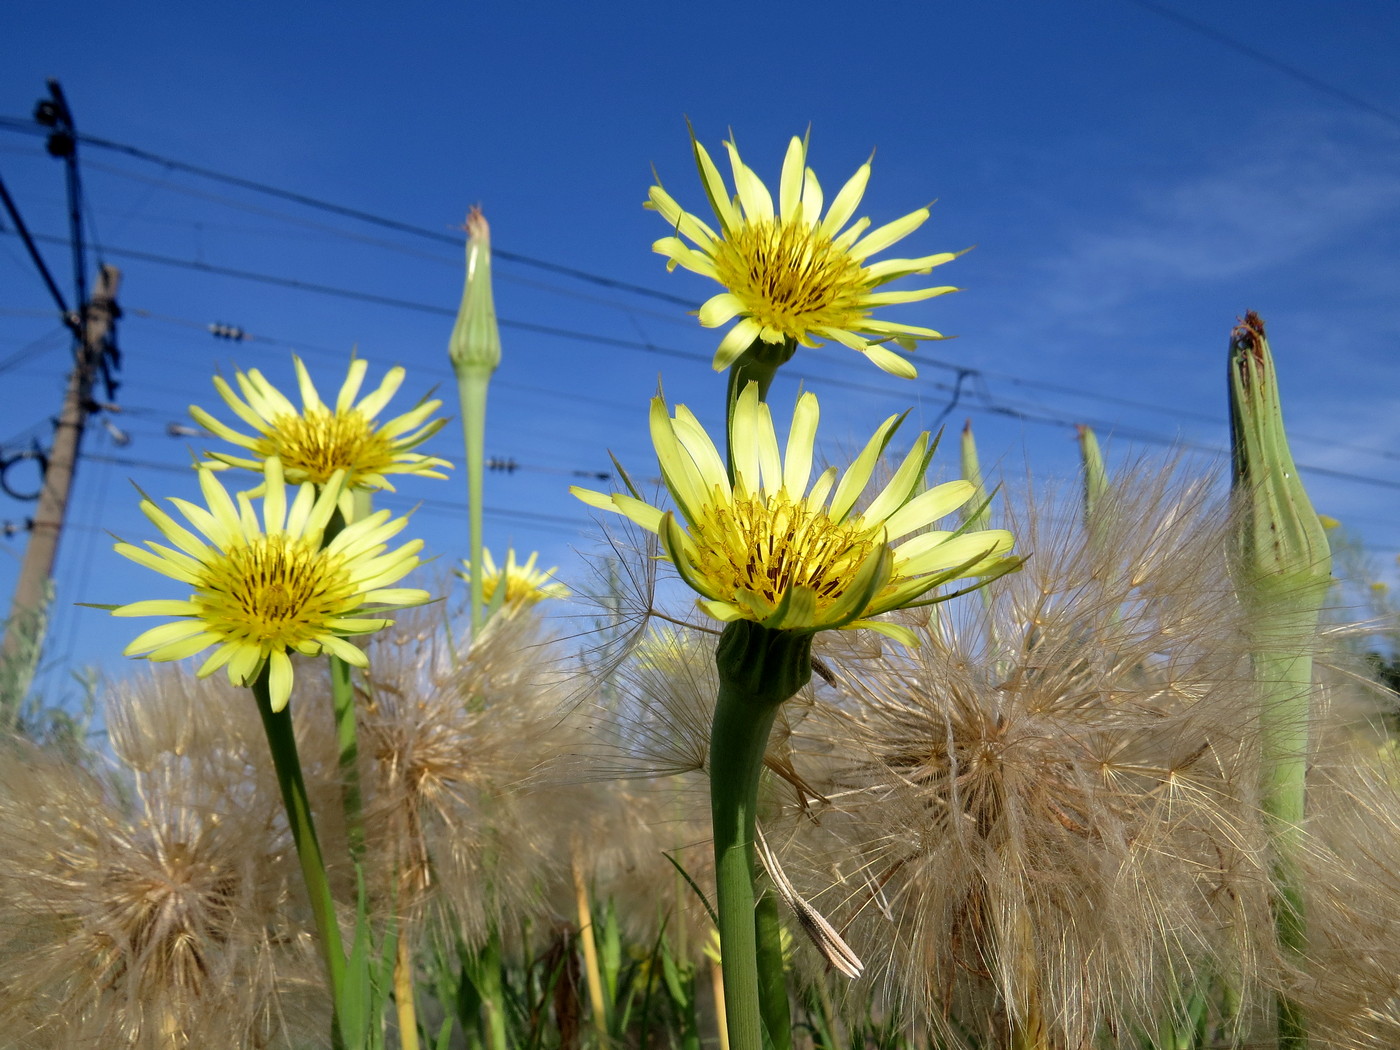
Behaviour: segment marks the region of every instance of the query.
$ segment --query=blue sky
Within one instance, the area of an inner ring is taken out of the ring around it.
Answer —
[[[694,274],[669,274],[648,245],[666,229],[642,203],[654,168],[682,204],[704,211],[684,129],[687,116],[712,149],[732,130],[748,163],[773,183],[789,136],[811,130],[810,163],[830,193],[875,149],[873,180],[860,213],[885,222],[936,199],[931,221],[900,246],[899,255],[977,247],[937,273],[964,291],[887,314],[960,337],[919,349],[920,379],[896,381],[840,346],[802,352],[779,381],[773,400],[790,402],[799,381],[823,397],[825,449],[837,458],[889,414],[913,407],[909,428],[973,420],[984,463],[1016,476],[1073,476],[1073,422],[1094,423],[1116,464],[1174,442],[1223,449],[1225,341],[1237,315],[1254,308],[1268,321],[1298,459],[1320,510],[1344,520],[1384,560],[1400,550],[1395,511],[1400,473],[1400,81],[1400,8],[1393,2],[1169,2],[1169,11],[1135,0],[1055,0],[1044,2],[762,5],[154,4],[20,4],[5,12],[0,115],[26,121],[49,76],[61,80],[82,133],[447,235],[479,201],[494,226],[495,266],[505,349],[488,416],[488,454],[518,462],[514,474],[488,474],[488,544],[531,551],[576,579],[593,544],[589,512],[566,494],[574,472],[607,471],[610,449],[642,476],[652,473],[645,404],[657,384],[713,421],[724,389],[707,364],[718,338],[685,313],[715,289]],[[164,596],[159,579],[113,555],[105,529],[132,540],[151,537],[127,478],[154,495],[193,495],[189,441],[164,434],[191,402],[216,409],[212,372],[253,366],[290,385],[292,351],[303,354],[323,390],[337,387],[351,346],[372,362],[371,379],[396,362],[410,370],[399,406],[437,385],[455,411],[445,348],[461,286],[461,250],[86,144],[80,151],[94,253],[123,269],[121,427],[133,440],[118,448],[99,422],[90,428],[60,560],[48,679],[86,662],[120,674],[119,650],[139,627],[72,604]],[[46,293],[7,220],[0,236],[0,448],[8,455],[48,438],[69,351]],[[32,230],[66,235],[62,171],[35,134],[0,125],[0,171]],[[405,484],[391,506],[420,505],[412,526],[445,566],[466,553],[461,469],[450,481]],[[8,601],[24,542],[0,538],[0,601]],[[199,269],[200,265],[343,289],[341,297]],[[44,255],[71,299],[71,262],[63,243],[43,242]],[[460,431],[451,427],[429,449],[460,462]],[[256,336],[234,345],[203,330],[216,321]],[[32,507],[0,495],[0,520],[21,521]],[[16,489],[32,481],[20,465],[8,477]]]

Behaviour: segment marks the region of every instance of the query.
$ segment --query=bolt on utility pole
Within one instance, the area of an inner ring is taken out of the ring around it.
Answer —
[[[0,652],[0,663],[18,659],[26,637],[41,628],[49,586],[84,428],[92,403],[92,389],[111,345],[113,325],[120,312],[116,300],[121,274],[115,266],[103,265],[91,301],[84,306],[81,322],[81,338],[75,348],[76,358],[54,434],[31,531],[11,603],[9,620]],[[28,674],[22,684],[27,688]]]

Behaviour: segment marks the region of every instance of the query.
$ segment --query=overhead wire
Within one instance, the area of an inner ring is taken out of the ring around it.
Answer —
[[[76,331],[76,320],[37,246],[15,202],[9,192],[2,177],[0,179],[0,200],[15,227],[14,233],[19,236],[27,251],[34,266],[68,326]]]
[[[157,254],[109,247],[112,255],[133,255],[149,261],[253,281],[447,317],[455,317],[456,311],[434,304],[401,299],[253,271],[221,267],[192,260],[183,260]],[[1178,437],[1169,437],[1139,428],[1128,427],[1116,421],[1097,420],[1080,415],[1073,418],[1025,411],[1003,402],[985,401],[983,408],[990,413],[1057,427],[1071,427],[1081,422],[1106,432],[1116,432],[1154,445],[1189,444]],[[546,335],[694,361],[709,361],[705,354],[660,346],[650,341],[631,340],[500,317],[500,326]],[[1331,477],[1390,488],[1400,488],[1400,483],[1353,473],[1298,463],[1299,469]],[[886,389],[870,385],[843,381],[843,388],[887,395]],[[962,396],[958,388],[935,382],[925,382],[922,386]],[[950,366],[960,373],[994,375],[964,366]],[[1197,443],[1198,450],[1222,453],[1223,448]],[[790,370],[795,378],[810,380],[815,376]],[[1381,450],[1368,450],[1387,457],[1392,455]],[[1329,443],[1327,439],[1309,439],[1321,444]],[[1105,401],[1127,400],[1106,396]]]
[[[71,332],[65,327],[60,326],[51,330],[21,346],[6,357],[0,360],[0,375],[21,364],[30,362],[36,358],[53,350],[71,344]]]
[[[580,515],[574,517],[506,507],[497,507],[487,504],[483,509],[488,516],[511,519],[549,529],[575,533],[588,522],[581,505]],[[375,501],[381,505],[410,510],[421,508],[428,513],[460,516],[466,508],[465,496],[459,501],[430,498],[415,498],[394,493],[378,493]],[[160,461],[97,453],[84,455],[83,459],[132,469],[172,474],[188,475],[192,469]]]
[[[173,170],[181,171],[344,217],[461,248],[461,234],[449,234],[234,175],[155,154],[150,151],[93,136],[79,135],[79,140]],[[924,357],[922,363],[952,371],[960,382],[966,374],[1000,378],[1016,384],[1169,415],[1215,423],[1223,422],[1223,416],[1200,413],[1109,395],[1091,394],[1061,385],[973,369],[957,363]],[[622,290],[694,308],[693,300],[621,281],[591,272],[493,248],[493,257],[540,268],[618,290]],[[642,349],[670,356],[696,356],[655,345],[648,340],[640,344],[584,334],[572,335],[569,330],[547,326],[533,327],[527,322],[513,322],[517,327],[540,334],[558,335],[615,346]],[[1246,51],[1253,57],[1291,73],[1290,68],[1216,31],[1147,0],[1131,1]],[[290,278],[278,278],[209,265],[197,260],[177,260],[151,255],[145,260],[166,265],[179,265],[242,279],[267,281],[297,288]],[[344,295],[383,305],[456,316],[454,310],[364,293],[355,293],[307,283],[308,289],[331,295]],[[349,232],[225,199],[221,202],[353,238]],[[1335,443],[1341,447],[1400,461],[1400,452]],[[0,118],[0,126],[30,131],[34,130],[13,118]],[[1325,443],[1331,439],[1312,438],[1299,434],[1299,438]],[[385,248],[395,247],[389,242],[368,241]],[[134,179],[142,176],[123,172]],[[1363,100],[1352,100],[1367,108]],[[144,257],[128,251],[130,257]],[[956,388],[945,386],[940,388],[951,391]]]
[[[452,235],[163,156],[140,148],[84,134],[79,139],[96,147],[122,153],[144,161],[366,223],[459,247],[461,235]],[[200,260],[184,260],[131,249],[108,249],[112,254],[242,279],[442,316],[455,316],[455,311],[436,305],[206,263]],[[646,338],[636,341],[512,319],[501,319],[502,326],[551,336],[693,360],[704,360],[703,355],[661,346]],[[1027,412],[1008,405],[996,405],[987,393],[985,379],[996,374],[926,357],[922,362],[956,372],[956,386],[934,385],[954,395],[940,417],[945,416],[961,401],[963,380],[973,376],[981,384],[986,410],[1027,421],[1059,426],[1081,421]],[[610,288],[691,307],[691,300],[544,260],[496,249],[492,252],[498,258],[540,268]],[[1008,383],[1209,422],[1222,422],[1222,417],[1170,408],[1110,395],[1094,394],[1061,385],[1001,375]],[[1330,476],[1389,486],[1388,482],[1346,472],[1307,468]],[[1197,28],[1210,29],[1144,0],[1132,1]],[[1387,458],[1400,458],[1400,454],[1318,439],[1306,439],[1337,445]],[[1138,439],[1158,444],[1180,441],[1136,429]],[[15,127],[19,122],[0,117],[0,126]],[[1128,428],[1109,423],[1109,427],[1124,434]],[[1234,47],[1236,42],[1215,33]]]
[[[1126,0],[1128,2],[1178,24],[1201,36],[1212,40],[1321,93],[1381,119],[1395,127],[1400,129],[1400,115],[1302,69],[1278,59],[1254,46],[1173,9],[1149,0]]]
[[[418,237],[462,247],[461,237],[331,202],[316,197],[171,158],[137,147],[80,132],[76,137],[80,143],[127,155],[173,170],[185,172],[358,221]],[[669,293],[519,253],[493,247],[493,257],[602,286],[689,307],[695,305],[689,299]],[[14,130],[33,131],[29,123],[11,118],[0,118],[0,125]]]
[[[136,250],[109,246],[107,250],[114,256],[135,258],[144,261],[297,290],[439,316],[455,318],[457,311],[439,304],[422,302],[253,271],[213,265],[197,260],[182,259]],[[710,364],[710,355],[656,344],[650,340],[638,341],[500,316],[497,320],[501,327],[621,349],[640,351],[695,362]],[[866,384],[842,381],[846,389],[888,395],[888,389]],[[934,381],[922,383],[923,388],[951,392],[953,387]],[[809,373],[790,369],[787,373],[800,380],[818,378]]]

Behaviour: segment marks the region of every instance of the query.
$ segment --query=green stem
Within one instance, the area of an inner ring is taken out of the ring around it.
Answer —
[[[502,950],[499,932],[493,928],[489,938],[480,955],[481,977],[479,984],[486,1021],[488,1050],[509,1050],[506,1029],[506,1007],[502,971]]]
[[[251,686],[261,716],[282,795],[290,832],[297,851],[321,946],[335,1009],[333,1043],[337,1048],[343,1045],[340,1027],[342,1011],[341,997],[345,984],[346,961],[322,854],[316,834],[297,750],[289,705],[276,713],[272,709],[268,687],[269,669],[265,666]]]
[[[1254,654],[1254,674],[1265,696],[1261,706],[1262,800],[1274,849],[1273,870],[1275,883],[1274,916],[1279,943],[1288,957],[1301,964],[1307,949],[1306,916],[1302,883],[1296,859],[1302,847],[1306,799],[1306,773],[1309,736],[1309,703],[1312,686],[1312,658],[1303,650],[1307,640],[1299,634],[1298,650],[1290,652],[1261,651]],[[1281,993],[1277,1006],[1280,1050],[1300,1050],[1308,1046],[1306,1019],[1300,1005]]]
[[[461,405],[468,487],[470,578],[470,605],[473,640],[484,624],[484,598],[482,565],[485,420],[490,371],[465,367],[456,370]]]
[[[338,765],[347,834],[352,860],[358,863],[363,858],[364,832],[361,814],[362,798],[359,775],[356,715],[351,666],[337,656],[329,656],[331,690],[338,749]],[[322,545],[327,547],[348,524],[338,507],[332,514],[323,533]],[[356,508],[355,521],[371,513],[366,492],[357,492],[352,495],[357,500],[364,498],[365,506]]]
[[[790,1050],[792,1043],[792,1022],[782,946],[782,930],[776,895],[770,890],[761,893],[758,898],[756,912],[757,961],[759,977],[760,1007],[765,1026],[774,1050]]]
[[[362,860],[364,849],[364,830],[362,818],[362,797],[359,773],[355,698],[351,665],[336,656],[329,656],[330,677],[338,750],[338,765],[347,834],[352,860],[357,863]]]
[[[719,687],[710,743],[711,800],[724,992],[730,1050],[763,1050],[763,1034],[755,914],[753,842],[758,789],[769,735],[781,703],[796,693],[810,678],[810,634],[772,630],[742,619],[726,626],[716,653]]]

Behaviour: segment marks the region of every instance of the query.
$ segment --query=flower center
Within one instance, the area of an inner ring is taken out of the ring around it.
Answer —
[[[727,499],[710,502],[701,510],[701,519],[690,526],[698,552],[697,569],[725,597],[745,593],[757,595],[776,607],[791,588],[806,587],[815,592],[818,610],[833,605],[853,579],[860,565],[874,552],[880,541],[879,532],[864,525],[859,516],[837,523],[822,508],[791,500],[784,491],[765,497]]]
[[[272,419],[256,450],[263,458],[274,456],[280,458],[289,478],[323,484],[338,470],[347,470],[349,485],[366,476],[379,473],[394,462],[392,443],[375,430],[368,419],[359,411],[333,412],[322,406],[299,414],[284,414]]]
[[[723,242],[713,259],[721,282],[744,303],[753,319],[794,339],[816,327],[848,328],[864,318],[858,301],[865,288],[862,266],[807,223],[785,223],[777,219],[746,223]]]
[[[194,599],[201,607],[200,617],[215,631],[228,637],[289,647],[326,633],[329,620],[346,614],[354,604],[355,590],[341,560],[303,540],[275,534],[259,536],[247,545],[229,549],[219,561],[209,566],[206,580]]]

